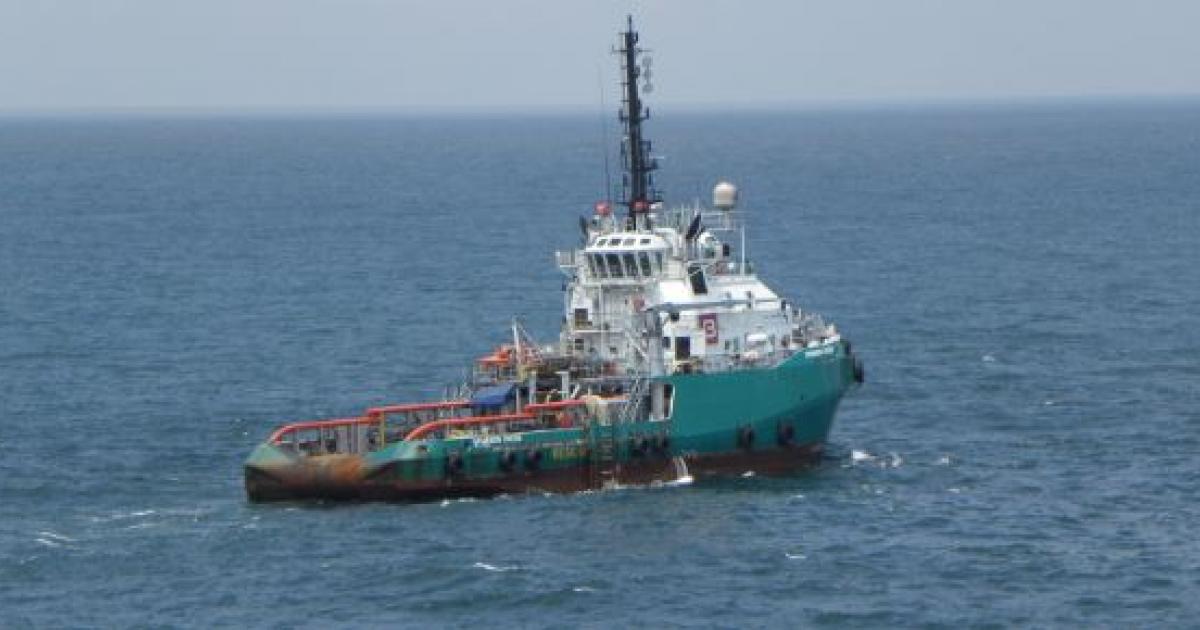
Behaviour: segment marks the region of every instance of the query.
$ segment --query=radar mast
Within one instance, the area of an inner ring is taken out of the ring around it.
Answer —
[[[621,33],[621,47],[615,52],[621,56],[623,75],[623,106],[619,117],[625,128],[625,135],[621,147],[621,154],[624,168],[622,204],[627,207],[629,220],[635,230],[649,226],[648,214],[652,204],[662,201],[655,188],[652,173],[657,167],[657,163],[651,156],[651,141],[643,139],[642,123],[650,117],[649,109],[643,106],[639,92],[638,79],[644,75],[646,82],[646,90],[650,91],[650,59],[641,55],[646,51],[636,46],[639,39],[630,14],[627,18],[628,29]]]

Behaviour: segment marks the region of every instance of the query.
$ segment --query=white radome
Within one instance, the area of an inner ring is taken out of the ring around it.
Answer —
[[[735,185],[726,181],[720,181],[713,189],[713,206],[722,210],[732,210],[737,204],[737,199],[738,191]]]

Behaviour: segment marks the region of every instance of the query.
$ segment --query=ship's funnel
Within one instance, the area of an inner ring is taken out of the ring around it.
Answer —
[[[726,211],[734,209],[737,204],[738,189],[735,185],[725,181],[717,183],[713,190],[713,204],[715,208]]]

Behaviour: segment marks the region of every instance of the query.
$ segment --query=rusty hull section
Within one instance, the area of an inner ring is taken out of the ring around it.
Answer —
[[[371,467],[363,455],[341,454],[306,456],[278,452],[269,461],[245,465],[245,489],[250,500],[256,502],[309,500],[417,502],[466,497],[488,497],[534,493],[568,493],[602,489],[613,486],[648,485],[675,481],[681,475],[674,457],[644,458],[626,461],[613,468],[598,471],[585,456],[577,465],[543,469],[525,469],[479,475],[454,472],[447,457],[439,458],[443,473],[435,478],[407,478],[401,474],[397,461]],[[766,476],[785,475],[810,467],[821,459],[823,444],[809,444],[755,451],[743,450],[713,454],[681,454],[687,472],[697,480],[739,476],[749,471]]]

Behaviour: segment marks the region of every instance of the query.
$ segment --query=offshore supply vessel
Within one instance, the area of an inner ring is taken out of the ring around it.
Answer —
[[[581,220],[582,246],[555,254],[565,278],[564,323],[557,344],[539,346],[515,319],[510,340],[476,361],[471,377],[443,400],[373,407],[356,417],[292,423],[279,428],[249,456],[244,467],[246,493],[254,501],[301,499],[416,500],[538,492],[570,492],[631,484],[682,483],[712,475],[787,472],[820,456],[842,396],[864,377],[862,364],[835,326],[778,295],[760,280],[746,255],[744,211],[738,209],[737,189],[727,181],[716,184],[711,208],[698,203],[667,209],[653,184],[656,163],[642,129],[648,115],[638,87],[649,71],[631,17],[615,51],[622,62],[622,212],[601,201]]]

